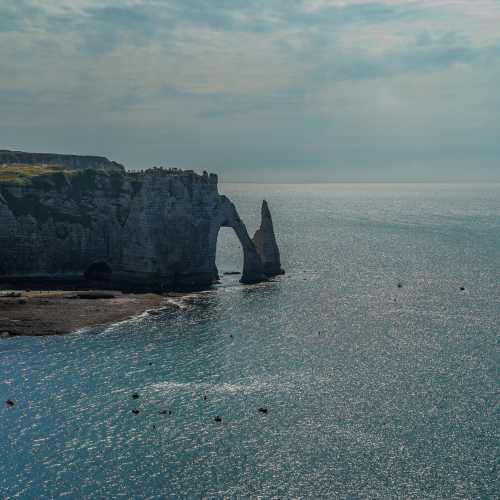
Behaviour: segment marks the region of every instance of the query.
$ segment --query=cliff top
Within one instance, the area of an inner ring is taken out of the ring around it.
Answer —
[[[200,175],[191,170],[183,170],[175,168],[154,167],[139,171],[126,171],[123,165],[103,157],[17,152],[19,151],[0,150],[0,185],[21,186],[27,186],[39,181],[63,180],[61,176],[67,178],[86,176],[85,172],[91,171],[101,175],[125,176],[140,180],[142,178],[151,176],[166,177],[180,177],[198,179],[204,179],[210,184],[217,184],[217,175],[204,172]]]
[[[11,165],[24,165],[51,166],[55,166],[61,169],[79,170],[86,169],[100,169],[125,172],[124,166],[116,162],[110,160],[104,157],[43,153],[31,153],[20,151],[0,150],[0,166]]]

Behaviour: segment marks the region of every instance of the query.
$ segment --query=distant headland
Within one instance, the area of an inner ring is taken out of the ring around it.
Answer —
[[[129,172],[120,164],[101,157],[34,153],[0,150],[0,287],[60,288],[73,287],[141,292],[187,291],[206,289],[220,278],[215,262],[217,239],[220,227],[232,227],[241,243],[244,259],[241,283],[258,283],[283,272],[269,208],[265,200],[262,205],[262,223],[252,239],[233,204],[226,196],[218,194],[217,175],[175,169],[153,168],[138,172]]]
[[[55,281],[79,281],[83,279],[125,289],[158,291],[199,289],[209,286],[219,278],[215,262],[217,237],[221,227],[232,227],[241,243],[244,259],[241,281],[245,283],[257,283],[282,272],[279,252],[267,203],[262,204],[262,226],[252,240],[233,203],[226,196],[218,194],[217,175],[172,169],[153,168],[140,172],[127,172],[122,165],[102,157],[31,153],[1,150],[0,155],[0,283],[25,279]]]

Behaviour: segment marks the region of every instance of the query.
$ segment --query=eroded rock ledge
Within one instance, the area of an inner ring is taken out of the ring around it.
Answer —
[[[107,287],[137,290],[189,290],[209,287],[218,277],[215,259],[218,232],[222,226],[232,227],[241,243],[244,255],[244,266],[241,279],[242,283],[256,283],[281,272],[280,260],[268,207],[264,202],[262,225],[252,241],[231,200],[218,193],[217,176],[173,169],[154,168],[141,172],[128,172],[120,165],[105,158],[58,155],[45,155],[0,151],[0,283],[13,283],[22,280],[78,283],[85,280],[93,286],[103,283]]]

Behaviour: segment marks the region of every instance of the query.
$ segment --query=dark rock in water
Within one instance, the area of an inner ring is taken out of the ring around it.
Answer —
[[[132,412],[134,415],[137,415],[141,412],[137,409],[133,409]]]
[[[12,407],[15,405],[15,402],[9,399],[7,400],[5,401],[7,402],[5,402],[7,406]]]
[[[461,291],[465,291],[465,287],[463,286],[461,287],[460,288]]]
[[[269,277],[284,274],[284,270],[281,268],[280,253],[276,240],[273,225],[272,219],[267,202],[264,200],[262,204],[261,213],[261,223],[260,227],[256,232],[253,238],[253,242],[262,261],[264,273]]]
[[[222,418],[220,416],[216,416],[214,419],[215,422],[222,422]]]
[[[145,311],[148,312],[146,313],[152,316],[158,316],[162,314],[162,311],[157,309],[154,309],[152,310]]]
[[[203,399],[206,401],[207,400],[207,396],[205,394]]]
[[[397,285],[398,288],[402,288],[403,286],[401,282],[400,281]]]
[[[170,415],[171,413],[171,411],[163,410],[158,413],[161,415],[168,415],[166,414]]]
[[[132,399],[138,399],[140,397],[138,393],[134,393],[133,395],[132,393]]]
[[[228,271],[230,272],[225,272],[222,274],[227,275],[241,275],[241,272],[237,271]]]
[[[265,414],[269,413],[268,412],[268,410],[269,409],[265,408],[262,407],[258,409],[259,412]]]

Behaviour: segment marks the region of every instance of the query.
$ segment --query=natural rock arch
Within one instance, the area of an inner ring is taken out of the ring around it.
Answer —
[[[253,242],[248,233],[245,225],[239,216],[233,203],[226,197],[222,196],[222,203],[220,212],[221,216],[217,233],[221,227],[231,227],[234,231],[241,245],[243,253],[243,268],[240,282],[249,284],[261,282],[266,279],[263,269],[262,261]]]

